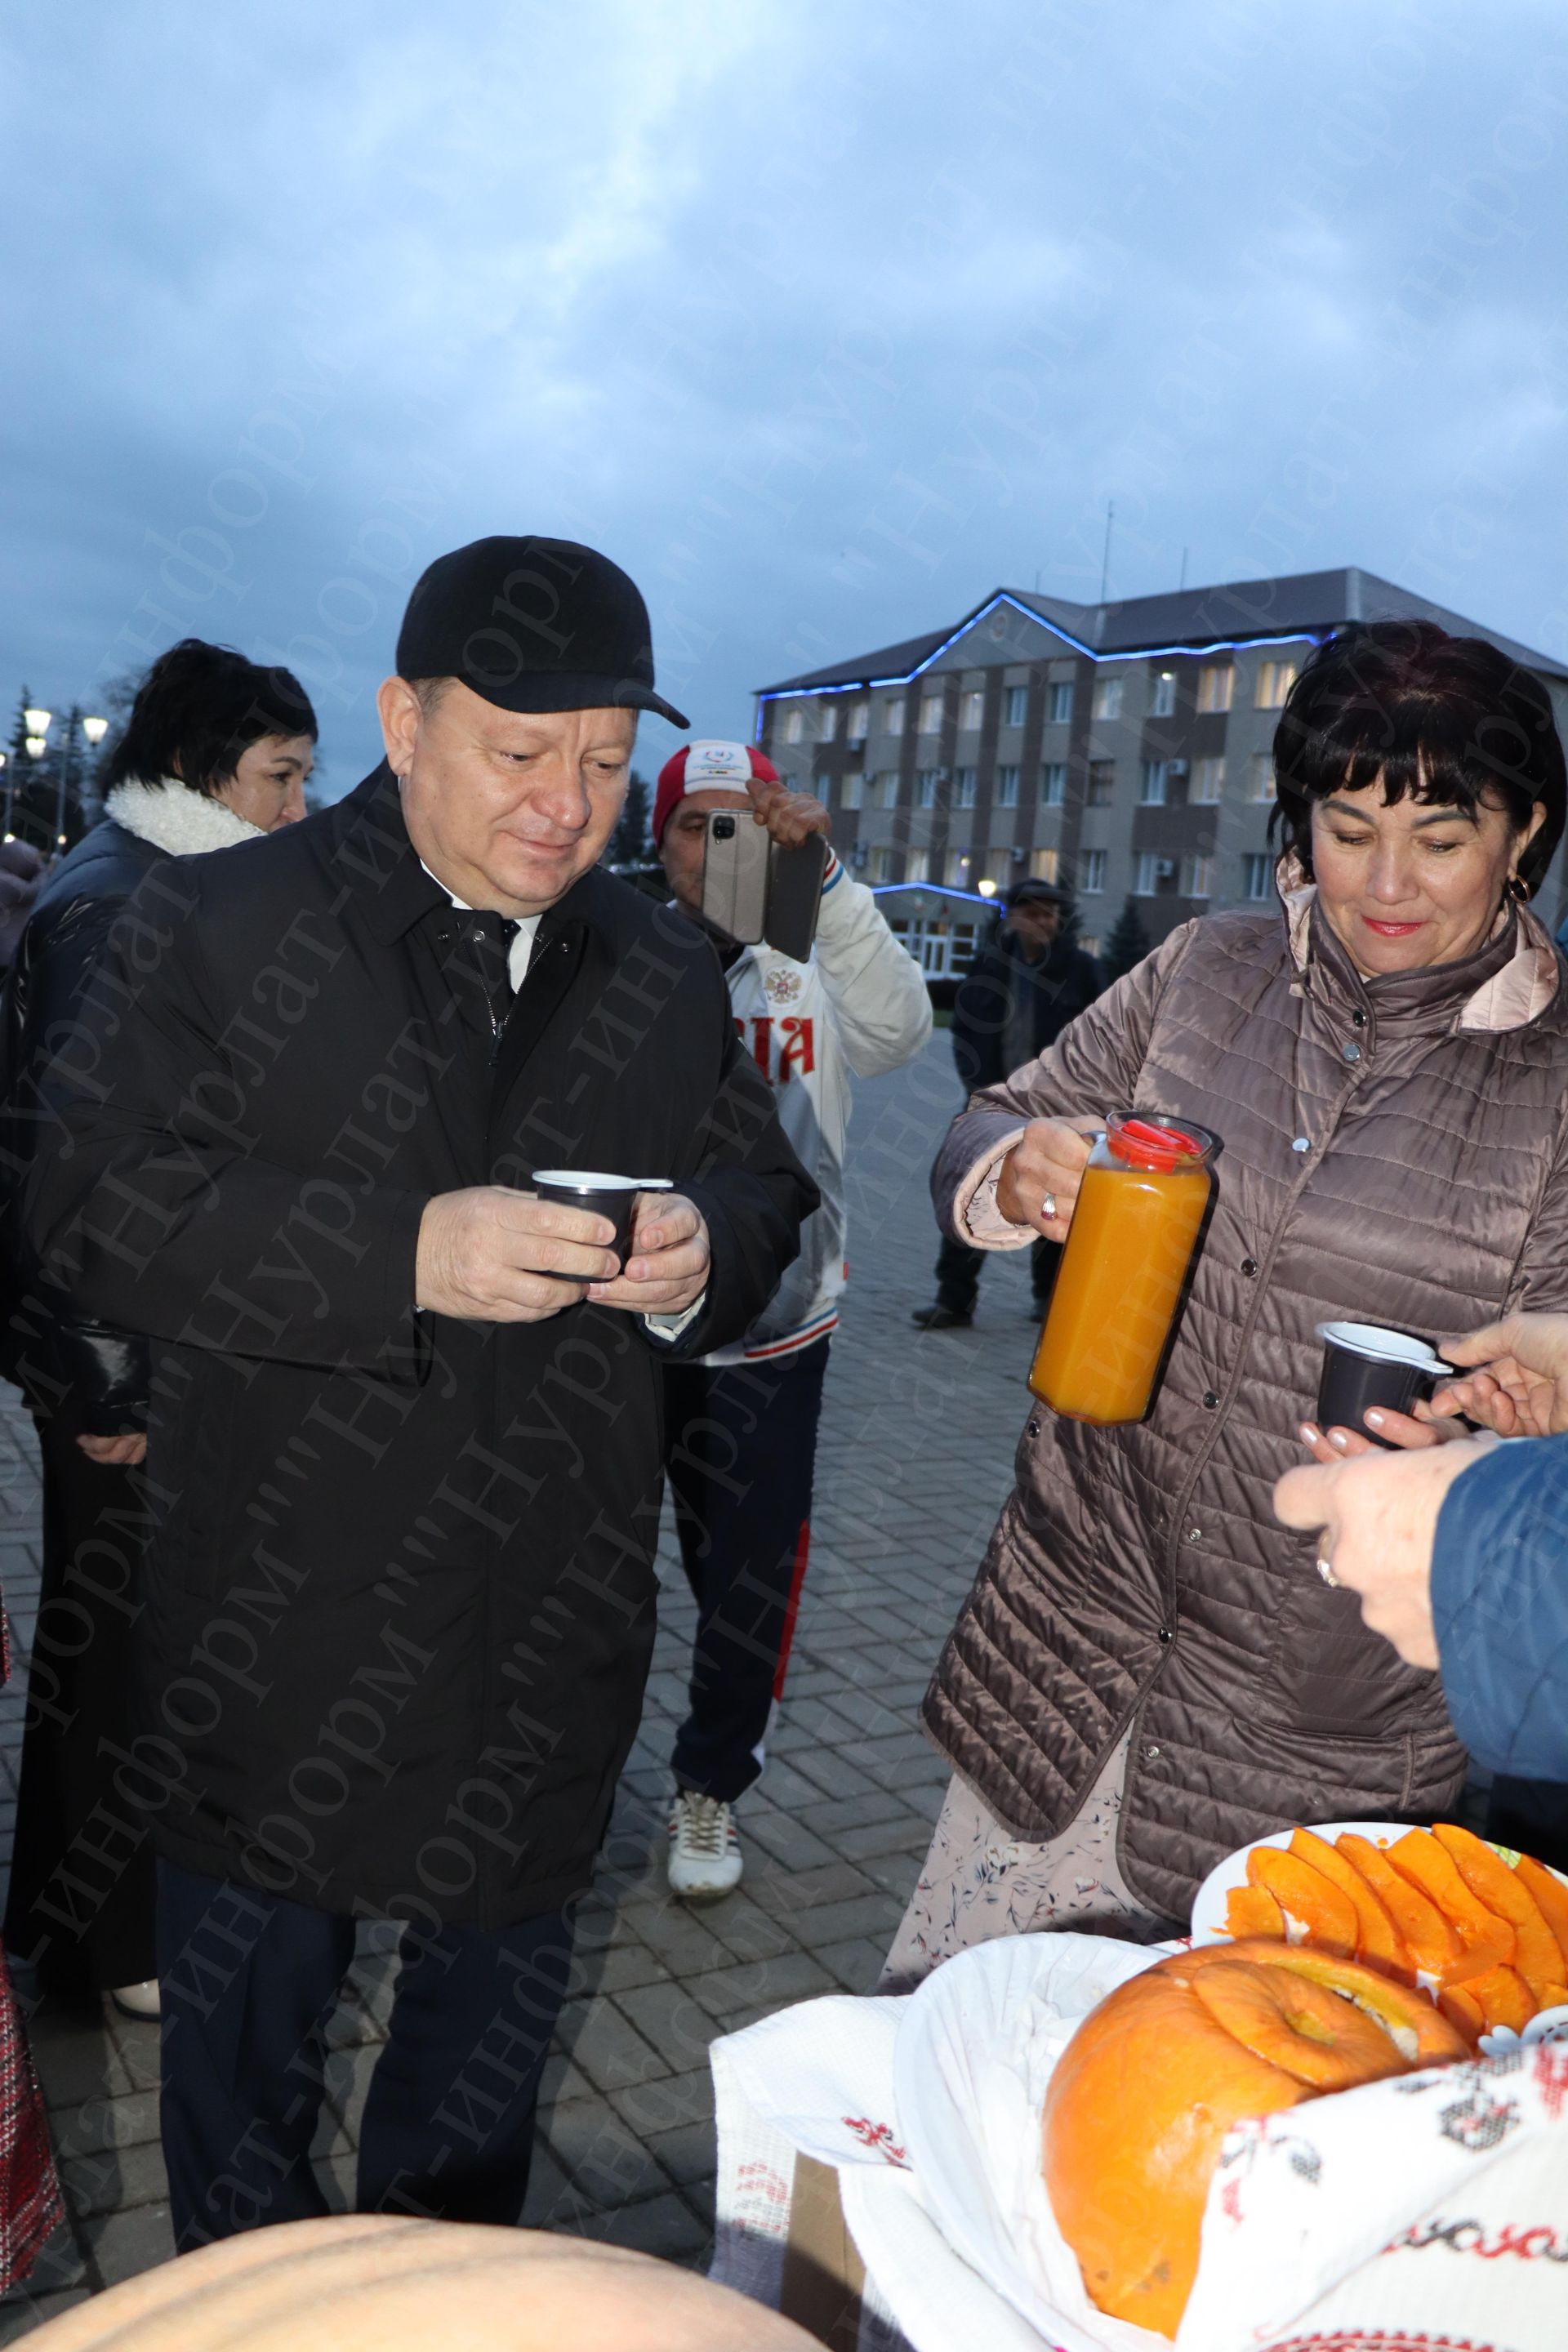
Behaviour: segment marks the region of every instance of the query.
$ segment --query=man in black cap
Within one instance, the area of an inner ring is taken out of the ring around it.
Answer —
[[[1052,885],[1031,877],[1014,886],[1005,899],[1005,915],[995,940],[980,950],[956,992],[952,1027],[953,1057],[965,1095],[993,1086],[1038,1056],[1103,990],[1104,981],[1096,960],[1060,936],[1068,894]],[[985,1254],[944,1236],[936,1260],[936,1303],[915,1311],[910,1319],[926,1330],[961,1329],[972,1324]],[[1037,1313],[1047,1306],[1061,1247],[1040,1239],[1031,1252],[1032,1291]]]
[[[661,1468],[660,1360],[708,1353],[749,1329],[791,1259],[816,1194],[779,1133],[767,1087],[734,1038],[722,971],[700,932],[596,866],[622,803],[638,709],[659,710],[643,599],[616,565],[569,541],[491,538],[439,560],[418,583],[379,702],[387,761],[340,804],[255,846],[155,867],[129,906],[40,1097],[27,1226],[86,1310],[155,1343],[147,1474],[159,1525],[139,1634],[145,1726],[116,1762],[121,1794],[147,1808],[159,1856],[164,2141],[178,2246],[327,2210],[309,2158],[322,2096],[323,2034],[363,1917],[400,1922],[403,1966],[360,2130],[358,2208],[515,2223],[523,2202],[539,2076],[571,1967],[571,1910],[587,1884],[638,1714],[652,1637]],[[531,1174],[554,1166],[674,1182],[641,1194],[624,1265],[608,1219],[533,1195]]]

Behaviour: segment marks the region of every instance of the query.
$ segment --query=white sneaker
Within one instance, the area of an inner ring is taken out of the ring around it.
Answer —
[[[687,1902],[700,1903],[717,1901],[734,1889],[742,1876],[742,1859],[730,1804],[692,1791],[677,1793],[669,1823],[668,1883],[672,1893]]]
[[[154,1979],[114,1989],[107,1996],[120,2015],[137,2021],[156,2021],[162,2015],[158,1980]]]

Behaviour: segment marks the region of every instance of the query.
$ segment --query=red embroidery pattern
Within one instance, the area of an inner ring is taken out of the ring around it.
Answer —
[[[841,2119],[847,2126],[868,2149],[880,2154],[888,2163],[899,2168],[908,2168],[905,2150],[895,2142],[891,2127],[885,2124],[873,2122],[868,2119],[846,2116]]]
[[[1534,2081],[1549,2120],[1554,2124],[1561,2120],[1564,2105],[1568,2101],[1568,2051],[1562,2043],[1554,2044],[1543,2042],[1534,2046],[1532,2069]]]
[[[1268,2352],[1500,2352],[1494,2344],[1399,2330],[1366,2332],[1353,2329],[1292,2337],[1268,2347]]]
[[[1405,2250],[1424,2251],[1434,2245],[1444,2245],[1448,2251],[1492,2261],[1509,2256],[1526,2261],[1545,2260],[1568,2266],[1568,2240],[1547,2225],[1521,2225],[1506,2222],[1492,2231],[1474,2218],[1425,2221],[1410,2227],[1382,2250],[1385,2253]]]
[[[763,2162],[742,2164],[736,2172],[736,2187],[742,2192],[760,2197],[767,2202],[781,2206],[789,2203],[793,2190],[773,2168]]]

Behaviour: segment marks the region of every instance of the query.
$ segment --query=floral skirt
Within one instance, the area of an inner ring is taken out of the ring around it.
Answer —
[[[1055,1838],[1040,1844],[1016,1840],[995,1821],[972,1790],[955,1776],[949,1785],[926,1861],[885,1963],[879,1991],[907,1992],[952,1953],[994,1937],[1057,1929],[1107,1934],[1131,1942],[1152,1943],[1186,1932],[1183,1925],[1152,1913],[1128,1891],[1117,1865],[1115,1850],[1129,1740],[1124,1738],[1108,1759],[1071,1823]]]

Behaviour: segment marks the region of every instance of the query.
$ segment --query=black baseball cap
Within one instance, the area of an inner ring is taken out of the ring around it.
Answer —
[[[1026,877],[1012,887],[1005,895],[1005,908],[1010,911],[1021,905],[1033,902],[1064,906],[1068,901],[1068,892],[1037,877]]]
[[[684,730],[691,722],[655,692],[650,626],[644,599],[629,576],[605,555],[575,542],[532,535],[486,537],[434,561],[412,591],[396,645],[396,673],[407,680],[453,677],[495,706],[520,713],[606,708],[648,709]]]

